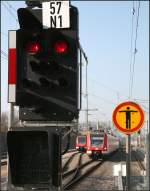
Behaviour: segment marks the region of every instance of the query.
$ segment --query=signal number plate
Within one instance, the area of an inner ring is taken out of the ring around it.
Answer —
[[[65,1],[61,1],[53,0],[49,2],[43,2],[42,5],[42,12],[43,28],[69,28],[70,26],[70,17],[69,4],[69,0]]]

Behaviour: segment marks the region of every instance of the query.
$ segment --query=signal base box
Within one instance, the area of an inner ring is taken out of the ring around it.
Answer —
[[[61,178],[60,174],[61,166],[61,140],[59,134],[56,133],[57,129],[50,130],[44,131],[46,130],[31,130],[29,127],[27,131],[23,128],[15,131],[9,131],[7,134],[7,142],[9,158],[10,171],[12,184],[15,186],[30,189],[36,188],[36,189],[40,188],[45,189],[53,187],[59,187],[61,183]]]

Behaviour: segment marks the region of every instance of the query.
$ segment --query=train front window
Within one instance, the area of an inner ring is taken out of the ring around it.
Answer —
[[[79,136],[78,139],[78,143],[82,144],[86,144],[86,136]]]
[[[101,146],[103,143],[103,136],[97,135],[91,135],[91,145],[94,146]]]

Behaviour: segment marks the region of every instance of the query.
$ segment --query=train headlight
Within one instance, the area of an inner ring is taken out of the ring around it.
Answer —
[[[87,154],[91,154],[93,152],[91,151],[87,151]]]

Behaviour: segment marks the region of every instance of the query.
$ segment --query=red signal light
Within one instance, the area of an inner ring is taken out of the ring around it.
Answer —
[[[68,50],[68,45],[66,41],[62,40],[55,42],[54,47],[55,52],[58,54],[63,54],[67,52]]]
[[[41,48],[40,44],[37,42],[28,42],[26,46],[26,51],[30,54],[38,54],[36,53],[40,52]]]

